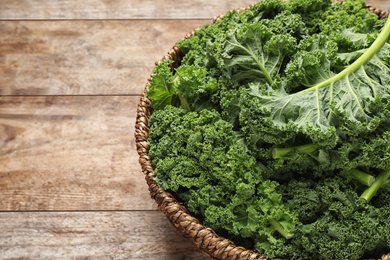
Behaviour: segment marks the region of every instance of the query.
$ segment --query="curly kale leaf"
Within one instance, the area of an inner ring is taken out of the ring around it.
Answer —
[[[169,66],[173,61],[164,61],[154,68],[154,74],[147,93],[147,97],[153,100],[151,105],[156,109],[162,109],[168,104],[176,106],[180,106],[180,98],[178,97],[176,89],[174,83],[174,77]]]
[[[277,191],[278,183],[270,180],[264,180],[261,169],[257,166],[255,158],[249,155],[246,150],[238,140],[231,124],[221,119],[219,113],[214,110],[205,110],[187,113],[181,108],[168,106],[163,110],[158,110],[153,113],[149,122],[150,126],[150,132],[148,141],[149,149],[149,156],[155,169],[156,180],[162,188],[177,193],[179,198],[185,202],[189,210],[195,214],[199,214],[205,223],[211,227],[237,236],[248,237],[257,237],[264,246],[277,243],[281,244],[291,237],[297,224],[297,219],[282,202],[282,197]]]
[[[361,200],[354,190],[354,187],[339,177],[334,177],[325,179],[319,182],[308,179],[294,180],[283,187],[284,198],[291,211],[296,212],[302,222],[291,241],[291,245],[283,248],[275,248],[276,255],[280,257],[290,257],[290,259],[360,259],[365,255],[369,258],[383,254],[389,245],[387,239],[388,230],[387,225],[388,219],[386,216],[390,209],[388,205],[378,208],[368,204]]]
[[[180,106],[184,108],[188,111],[196,110],[197,111],[207,108],[211,109],[215,106],[210,97],[217,91],[217,81],[209,75],[206,68],[196,65],[183,65],[176,69],[174,75],[172,72],[169,65],[174,61],[163,61],[155,67],[154,75],[148,87],[147,97],[152,100],[151,105],[155,110],[163,109],[166,105]]]
[[[390,21],[388,21],[382,32],[370,47],[362,51],[362,55],[353,63],[337,74],[332,71],[330,62],[325,55],[319,52],[305,53],[297,58],[297,71],[303,71],[301,83],[306,88],[295,93],[287,93],[281,84],[261,85],[253,82],[251,95],[259,100],[261,109],[264,117],[271,118],[275,128],[281,128],[290,124],[314,139],[318,131],[326,133],[332,128],[342,125],[351,128],[358,133],[374,128],[377,124],[376,113],[380,112],[380,102],[385,102],[390,96],[389,86],[390,82],[390,66],[384,62],[390,51],[388,40],[390,36]]]
[[[177,44],[185,56],[179,68],[171,71],[168,60],[157,66],[147,94],[152,101],[153,113],[150,119],[149,154],[159,186],[173,193],[196,217],[219,234],[271,258],[308,259],[353,259],[378,257],[390,248],[389,198],[390,190],[389,130],[390,122],[390,22],[381,21],[367,10],[363,0],[345,0],[343,5],[329,0],[265,0],[240,13],[230,12],[221,20],[197,30],[192,37]]]
[[[289,34],[280,34],[273,32],[273,29],[278,28],[277,25],[270,26],[263,23],[255,23],[251,24],[244,24],[240,26],[234,31],[227,36],[223,49],[222,58],[223,59],[221,67],[225,70],[225,76],[231,78],[232,82],[236,82],[236,84],[241,84],[244,82],[259,82],[272,84],[282,68],[286,56],[293,53],[297,44],[297,40]],[[282,21],[279,28],[284,28]],[[299,22],[294,20],[295,24]]]

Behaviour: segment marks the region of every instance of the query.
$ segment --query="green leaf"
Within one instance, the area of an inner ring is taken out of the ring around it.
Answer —
[[[211,103],[210,96],[218,89],[216,79],[210,76],[206,68],[195,65],[183,65],[176,69],[175,76],[172,72],[169,65],[174,61],[163,61],[155,67],[154,74],[150,83],[147,97],[152,100],[151,105],[156,111],[164,108],[168,105],[179,107],[180,106],[189,111],[199,111],[205,108],[211,109],[215,106]]]
[[[274,34],[271,29],[262,24],[247,24],[243,25],[227,36],[222,57],[224,58],[222,67],[226,70],[226,76],[231,77],[233,81],[239,84],[243,81],[254,81],[272,84],[277,74],[280,72],[285,56],[289,53],[293,52],[296,44],[296,39],[288,34]]]
[[[174,78],[169,65],[174,61],[168,60],[162,62],[154,68],[154,74],[148,88],[147,97],[152,100],[151,105],[154,109],[158,110],[163,108],[168,105],[179,106],[180,100],[176,92],[174,84]]]
[[[331,69],[330,62],[325,55],[319,57],[320,62],[316,69],[306,75],[303,81],[306,89],[293,93],[287,93],[281,85],[269,85],[264,92],[259,84],[251,84],[252,95],[259,98],[262,110],[265,116],[272,118],[275,125],[280,127],[292,122],[297,128],[308,134],[314,130],[318,130],[326,133],[330,128],[338,126],[341,117],[344,124],[367,129],[371,127],[370,123],[374,120],[376,111],[372,110],[373,104],[379,100],[385,100],[390,97],[390,66],[383,60],[390,54],[390,44],[387,42],[390,36],[390,22],[389,20],[383,30],[374,43],[367,50],[362,50],[363,54],[355,62],[339,73],[334,73]],[[314,58],[309,55],[302,59]]]

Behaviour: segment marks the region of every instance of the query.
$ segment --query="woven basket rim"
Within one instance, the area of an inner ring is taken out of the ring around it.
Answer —
[[[165,215],[171,223],[181,235],[191,241],[204,253],[212,259],[247,259],[268,260],[259,253],[236,245],[231,241],[216,234],[214,230],[203,225],[197,218],[193,217],[185,207],[170,193],[159,187],[155,179],[154,170],[149,158],[147,141],[149,133],[149,127],[148,122],[152,112],[150,106],[150,101],[146,96],[147,90],[154,74],[151,74],[147,81],[145,88],[141,96],[137,109],[137,114],[135,128],[135,132],[136,148],[139,155],[139,161],[147,183],[148,184],[151,197],[155,200],[159,208]],[[179,66],[184,55],[176,45],[159,61],[155,62],[155,66],[164,60],[172,60],[171,67],[172,71]],[[377,15],[380,19],[387,18],[390,13],[367,4],[367,9],[371,12]],[[222,13],[211,20],[212,23],[222,19],[226,13]],[[241,7],[233,10],[239,12],[250,9],[252,5]],[[200,26],[184,36],[182,40],[190,38]],[[381,260],[390,260],[390,253],[382,256]],[[343,2],[343,0],[332,0],[336,2]]]

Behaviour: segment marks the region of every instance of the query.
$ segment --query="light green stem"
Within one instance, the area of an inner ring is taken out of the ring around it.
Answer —
[[[189,112],[191,112],[191,106],[187,99],[183,97],[180,95],[178,95],[180,101],[183,108]],[[174,84],[176,89],[178,88],[178,83],[180,79],[179,80],[179,76],[177,76],[173,81]]]
[[[189,112],[191,112],[191,107],[187,99],[179,95],[179,97],[182,107]]]
[[[273,84],[273,80],[272,79],[268,73],[265,68],[260,62],[256,56],[249,50],[246,48],[242,46],[229,41],[226,41],[230,44],[237,47],[242,49],[249,54],[256,63],[267,80],[269,84]]]
[[[362,193],[361,198],[365,199],[368,202],[375,196],[377,192],[388,179],[389,179],[390,175],[390,169],[387,169],[379,174],[373,184]]]
[[[374,183],[375,179],[375,177],[362,171],[358,169],[351,169],[349,172],[350,176],[357,180],[364,185],[368,186],[369,187]]]
[[[294,234],[292,233],[287,232],[283,227],[278,221],[274,219],[270,219],[269,221],[272,227],[277,231],[284,237],[287,239],[288,239],[292,238]]]
[[[312,91],[329,85],[333,82],[335,82],[358,70],[361,66],[371,59],[378,51],[386,43],[390,36],[390,19],[388,19],[386,23],[378,37],[366,52],[361,56],[353,63],[345,69],[336,75],[314,86],[297,93],[295,94]]]
[[[294,147],[286,148],[273,148],[272,151],[272,155],[274,159],[288,157],[289,153],[290,153],[293,151],[295,151],[302,154],[308,154],[318,149],[319,145],[312,143],[311,144],[307,144]]]

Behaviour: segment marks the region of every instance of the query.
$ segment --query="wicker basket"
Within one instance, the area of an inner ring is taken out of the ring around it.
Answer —
[[[147,141],[149,133],[148,122],[151,114],[150,101],[146,96],[147,89],[152,76],[148,80],[144,91],[138,104],[135,131],[136,145],[140,163],[152,198],[157,202],[159,208],[182,236],[195,243],[197,247],[212,259],[228,260],[243,259],[259,259],[266,260],[266,258],[260,254],[236,245],[231,241],[222,237],[217,235],[214,230],[201,224],[199,220],[192,216],[184,206],[176,200],[172,194],[159,187],[157,183],[154,179],[155,177],[152,165],[149,159]],[[174,46],[161,60],[169,59],[174,61],[171,65],[171,69],[177,68],[180,64],[183,54],[177,46]],[[389,12],[385,12],[372,6],[368,6],[369,11],[376,14],[381,19],[389,16]],[[213,23],[223,18],[224,14],[220,14],[212,20]],[[238,12],[250,9],[251,6],[234,9]],[[390,260],[390,253],[382,256],[381,260]],[[187,35],[182,39],[187,39],[193,35],[196,29]],[[334,0],[341,2],[343,0]]]

